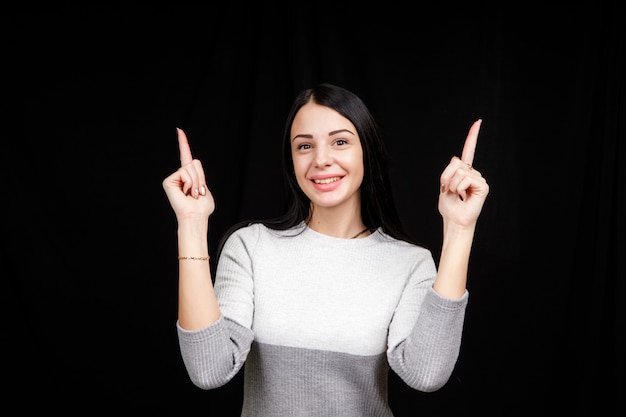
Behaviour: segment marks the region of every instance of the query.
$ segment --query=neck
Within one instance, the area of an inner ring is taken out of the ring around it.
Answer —
[[[311,218],[307,225],[312,229],[323,234],[335,237],[344,238],[355,238],[367,236],[367,230],[362,220],[360,210],[353,208],[349,210],[336,207],[331,208],[317,207],[312,208]]]

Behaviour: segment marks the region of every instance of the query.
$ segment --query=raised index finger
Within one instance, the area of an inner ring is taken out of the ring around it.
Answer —
[[[191,163],[193,158],[191,152],[187,137],[183,130],[177,127],[178,138],[180,157],[181,166],[187,165],[187,164]]]
[[[470,129],[467,137],[465,141],[461,157],[461,160],[471,166],[473,162],[477,141],[478,135],[482,121],[482,119],[478,119],[478,120],[474,122]]]

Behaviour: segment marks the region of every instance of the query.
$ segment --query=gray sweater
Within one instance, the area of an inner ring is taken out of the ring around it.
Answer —
[[[191,381],[200,388],[212,389],[228,383],[245,364],[243,417],[287,416],[291,417],[306,416],[340,417],[393,416],[387,401],[388,372],[390,367],[412,388],[426,392],[436,391],[448,381],[458,358],[468,293],[455,300],[442,298],[432,289],[436,267],[431,253],[424,248],[391,238],[379,229],[368,237],[359,239],[342,239],[320,234],[305,226],[288,231],[273,231],[260,224],[253,224],[236,231],[228,238],[217,265],[215,289],[221,311],[220,319],[203,330],[188,331],[177,325],[181,354]]]

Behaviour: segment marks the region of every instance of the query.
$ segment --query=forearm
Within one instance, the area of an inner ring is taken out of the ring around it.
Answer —
[[[203,328],[215,322],[219,318],[220,313],[214,291],[210,269],[210,259],[205,260],[195,259],[179,259],[179,273],[178,318],[180,326],[187,330],[195,330]],[[178,229],[178,249],[179,257],[193,257],[198,258],[209,257],[208,248],[208,219],[198,220],[193,219],[179,222]]]
[[[447,298],[454,299],[461,297],[466,292],[467,276],[469,260],[474,234],[475,225],[468,227],[462,227],[455,225],[446,225],[444,221],[444,228],[442,249],[436,279],[433,285],[434,290],[442,296]]]

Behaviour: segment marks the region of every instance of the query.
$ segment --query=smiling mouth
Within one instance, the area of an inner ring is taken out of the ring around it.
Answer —
[[[338,181],[342,178],[338,176],[337,177],[333,177],[322,179],[313,179],[312,181],[317,184],[327,184]]]

